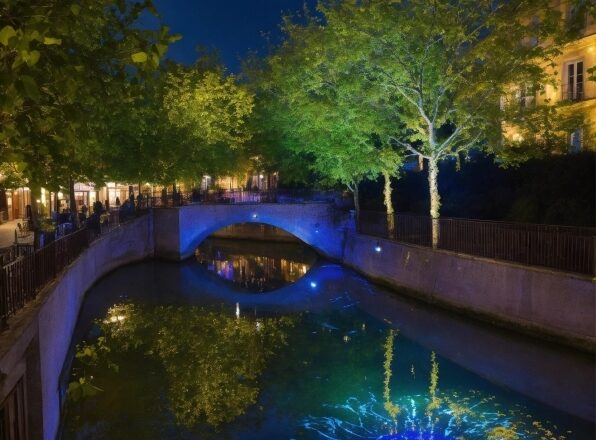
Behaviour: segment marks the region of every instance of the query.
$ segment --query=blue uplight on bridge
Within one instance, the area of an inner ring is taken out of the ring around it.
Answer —
[[[377,242],[374,248],[375,252],[379,253],[383,250],[382,249],[379,242],[377,240]]]
[[[315,281],[311,281],[310,283],[310,287],[314,289],[315,288],[317,287],[317,283]]]
[[[252,216],[253,219],[255,219],[259,216],[258,215],[257,213],[253,213]]]

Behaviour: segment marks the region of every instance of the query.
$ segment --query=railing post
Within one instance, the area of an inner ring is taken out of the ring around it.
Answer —
[[[591,273],[592,277],[596,277],[596,236],[592,236],[592,246],[591,251],[589,255],[589,260],[588,264],[591,269]]]
[[[0,329],[5,329],[8,327],[7,320],[8,315],[7,298],[8,295],[6,283],[6,276],[4,268],[0,265]]]

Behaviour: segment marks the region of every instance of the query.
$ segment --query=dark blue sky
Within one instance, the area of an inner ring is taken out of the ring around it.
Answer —
[[[311,6],[315,4],[315,0],[154,0],[155,5],[160,12],[165,23],[172,28],[172,32],[183,34],[183,39],[170,47],[168,57],[178,62],[191,63],[195,60],[195,47],[200,44],[219,50],[222,59],[231,72],[237,72],[240,67],[240,58],[245,56],[250,50],[259,50],[262,54],[267,44],[261,32],[270,33],[274,42],[279,40],[280,34],[279,27],[283,13],[301,10],[305,1]]]

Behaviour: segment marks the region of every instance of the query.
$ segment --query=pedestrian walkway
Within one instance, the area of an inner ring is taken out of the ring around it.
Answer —
[[[4,223],[0,224],[0,249],[8,247],[15,243],[15,231],[18,227],[18,223],[24,224],[22,220],[14,220]],[[26,235],[18,234],[18,243],[33,244],[33,233],[26,233]]]

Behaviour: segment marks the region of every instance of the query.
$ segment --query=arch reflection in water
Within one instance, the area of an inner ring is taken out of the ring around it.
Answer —
[[[316,253],[307,246],[301,243],[271,243],[255,241],[242,242],[217,238],[208,238],[198,247],[195,253],[196,258],[199,263],[225,280],[239,287],[252,292],[263,292],[275,290],[295,282],[307,273],[317,259]]]

